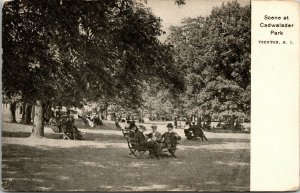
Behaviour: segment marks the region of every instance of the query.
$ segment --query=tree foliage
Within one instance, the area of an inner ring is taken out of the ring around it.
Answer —
[[[3,93],[8,96],[19,95],[24,100],[33,102],[40,101],[54,105],[67,106],[78,106],[87,101],[96,101],[100,100],[111,101],[125,105],[133,104],[140,105],[142,101],[143,84],[158,81],[165,86],[174,87],[182,87],[181,79],[176,76],[172,62],[172,49],[167,45],[160,42],[157,37],[162,33],[160,19],[152,14],[151,10],[146,8],[140,3],[130,0],[114,0],[92,1],[76,0],[72,1],[58,0],[17,0],[4,3],[3,9]]]
[[[75,105],[84,98],[89,99],[109,98],[113,100],[124,101],[128,103],[139,103],[141,98],[139,93],[143,83],[158,80],[163,80],[167,83],[177,84],[178,80],[172,73],[170,59],[172,58],[169,47],[159,42],[157,38],[162,32],[160,28],[160,19],[154,16],[150,10],[133,1],[112,0],[100,1],[57,1],[25,1],[18,1],[6,2],[3,11],[3,45],[4,49],[3,60],[3,85],[5,94],[11,95],[16,93],[32,100],[40,99],[45,100],[50,100],[57,103]]]
[[[206,17],[188,18],[183,21],[181,26],[171,27],[171,33],[167,41],[174,45],[176,64],[184,74],[186,85],[185,92],[181,97],[183,102],[183,106],[188,112],[193,113],[197,112],[203,115],[219,116],[232,115],[239,117],[250,118],[250,53],[251,49],[250,42],[250,35],[251,31],[250,20],[250,5],[240,6],[238,2],[234,1],[213,9],[210,15]]]

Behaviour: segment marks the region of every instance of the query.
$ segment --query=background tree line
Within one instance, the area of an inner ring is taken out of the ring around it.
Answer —
[[[251,47],[250,43],[251,33],[251,14],[250,5],[242,6],[236,1],[233,1],[213,9],[210,15],[206,17],[188,18],[184,19],[180,25],[171,27],[171,33],[166,41],[172,48],[176,69],[180,76],[184,78],[185,87],[183,92],[177,95],[170,95],[167,91],[157,92],[152,92],[147,103],[149,108],[157,112],[162,112],[161,107],[168,106],[168,108],[173,110],[173,115],[181,116],[182,113],[190,116],[194,114],[201,116],[209,116],[215,119],[228,118],[244,118],[250,121],[250,105],[251,91],[250,87],[251,77],[250,61]]]
[[[25,0],[18,0],[4,3],[3,10],[3,91],[4,101],[12,103],[12,113],[18,102],[26,112],[22,118],[25,123],[30,122],[28,115],[34,110],[34,119],[33,134],[39,136],[43,136],[43,118],[48,109],[59,106],[78,107],[91,102],[95,102],[106,108],[110,104],[118,105],[126,109],[144,108],[152,112],[169,113],[177,116],[194,114],[218,118],[225,117],[241,117],[250,119],[250,32],[250,5],[241,6],[235,1],[214,8],[208,17],[187,18],[178,26],[172,26],[170,35],[165,43],[160,42],[157,37],[164,33],[161,29],[161,20],[139,2],[132,0],[76,1],[52,0],[33,1]],[[180,5],[185,1],[174,1]]]

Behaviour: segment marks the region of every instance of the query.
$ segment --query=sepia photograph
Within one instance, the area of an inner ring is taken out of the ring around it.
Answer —
[[[250,152],[251,116],[251,7],[250,0],[44,0],[14,0],[2,2],[2,98],[1,143],[2,147],[1,176],[3,191],[31,192],[40,191],[182,191],[250,191]]]

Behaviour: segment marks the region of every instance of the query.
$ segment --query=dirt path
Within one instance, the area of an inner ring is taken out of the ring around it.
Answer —
[[[204,134],[209,138],[219,138],[246,139],[250,139],[250,134],[236,133],[213,133],[204,131]],[[29,125],[15,124],[3,122],[2,125],[2,131],[17,132],[31,132],[32,128],[33,127]],[[118,130],[100,130],[88,129],[84,129],[78,128],[84,133],[89,133],[113,135],[122,135],[122,132]],[[158,125],[158,131],[162,133],[166,132],[167,130],[166,126],[164,125]],[[184,130],[182,129],[177,129],[175,130],[182,138],[186,137],[184,135]],[[54,133],[52,129],[46,126],[45,127],[45,133]],[[149,124],[144,124],[144,125],[147,129],[147,131],[151,131],[151,125]]]
[[[61,134],[55,133],[51,128],[45,127],[45,134],[52,134],[58,136],[54,139],[45,138],[41,139],[35,139],[28,137],[2,137],[2,143],[7,144],[15,144],[31,146],[50,147],[64,147],[66,148],[71,147],[90,146],[94,148],[128,148],[127,145],[126,140],[121,138],[118,142],[89,140],[88,138],[85,140],[80,141],[66,140],[58,140]],[[183,149],[183,150],[188,148],[195,149],[250,149],[250,143],[246,142],[235,141],[231,142],[223,142],[218,144],[214,143],[205,142],[192,144],[182,145],[179,146],[179,149]],[[7,132],[17,132],[30,133],[33,126],[7,123],[3,122],[2,125],[2,131]],[[251,135],[246,134],[210,133],[206,132],[205,131],[205,135],[210,139],[220,139],[224,138],[229,139],[249,139]],[[95,135],[99,134],[106,135],[111,135],[122,136],[121,131],[113,130],[100,130],[84,129],[80,129],[84,135],[90,134]],[[182,140],[186,141],[184,135],[183,130],[176,130],[178,134],[182,137]],[[159,131],[165,132],[166,128],[159,126]]]

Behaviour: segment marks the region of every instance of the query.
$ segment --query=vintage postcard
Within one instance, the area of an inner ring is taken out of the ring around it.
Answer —
[[[294,1],[206,0],[80,0],[73,1],[60,0],[16,0],[2,2],[2,63],[1,170],[2,191],[32,192],[39,191],[98,191],[103,192],[130,191],[294,191],[299,188],[299,3]]]

